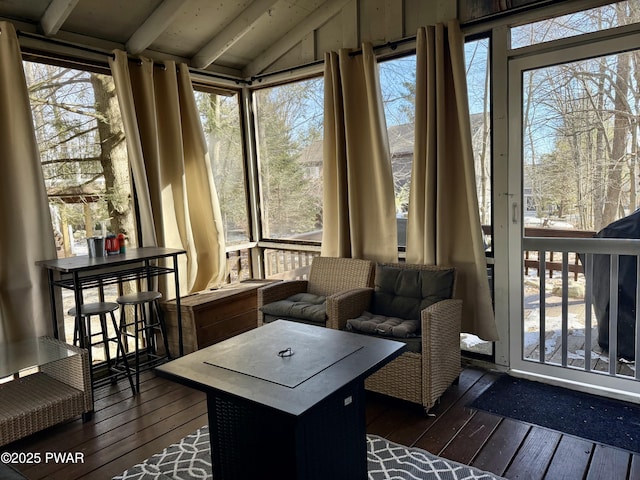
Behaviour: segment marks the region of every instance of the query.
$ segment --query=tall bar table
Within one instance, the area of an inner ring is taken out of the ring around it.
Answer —
[[[58,339],[58,325],[55,287],[71,289],[74,293],[76,312],[80,313],[80,307],[83,303],[83,290],[87,288],[101,287],[111,284],[118,284],[127,281],[145,278],[150,281],[152,277],[163,275],[173,275],[175,283],[179,350],[180,357],[184,354],[183,341],[182,320],[180,310],[178,255],[186,254],[186,250],[160,247],[141,247],[139,248],[128,248],[125,253],[98,257],[81,256],[37,261],[36,265],[41,266],[47,269],[51,302],[53,329],[54,335]],[[158,259],[172,258],[172,266],[160,266],[154,265]],[[56,279],[55,272],[59,274]],[[75,322],[80,322],[78,317]]]

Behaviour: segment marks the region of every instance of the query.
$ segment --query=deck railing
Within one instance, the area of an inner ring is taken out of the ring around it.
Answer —
[[[298,279],[306,279],[312,262],[314,257],[319,255],[320,252],[300,250],[267,249],[264,251],[265,265],[265,277],[271,279],[281,279],[285,280]]]
[[[292,244],[269,246],[262,248],[264,263],[264,274],[266,278],[283,279],[305,278],[308,273],[313,257],[319,255],[319,249],[317,245],[312,247]],[[227,246],[227,264],[228,270],[227,283],[233,283],[253,277],[253,272],[250,252],[256,245]],[[554,273],[563,273],[563,263],[557,260],[559,252],[550,251],[546,252],[544,260],[545,268],[541,270],[541,260],[537,251],[524,249],[524,264],[525,274],[529,274],[529,269],[536,269],[538,276],[542,270],[548,272],[549,278],[553,278]],[[525,238],[533,237],[546,238],[590,238],[595,235],[596,231],[530,227],[525,227]],[[574,280],[578,280],[578,275],[584,272],[578,256],[571,254],[566,268],[573,274]],[[482,226],[486,235],[491,236],[491,226]]]
[[[552,251],[546,252],[545,259],[545,269],[540,268],[541,262],[537,252],[524,249],[524,264],[525,274],[528,275],[530,267],[536,269],[539,276],[541,271],[548,271],[549,278],[553,278],[554,272],[563,272],[564,267],[562,262],[557,261],[557,252]],[[596,232],[594,231],[531,227],[525,227],[524,232],[526,237],[551,238],[593,238]],[[578,275],[584,271],[577,255],[571,253],[569,261],[566,266],[569,272],[573,273],[574,280],[578,280]]]
[[[593,275],[609,275],[609,318],[600,320],[608,323],[608,369],[605,373],[615,376],[620,374],[620,370],[617,340],[618,336],[619,303],[618,296],[620,261],[623,256],[635,257],[636,267],[636,280],[640,274],[640,240],[634,239],[524,237],[523,242],[523,251],[537,252],[537,268],[541,271],[548,271],[547,259],[551,251],[561,255],[561,262],[553,261],[553,269],[561,272],[561,312],[560,347],[557,353],[547,351],[548,332],[552,329],[547,328],[547,300],[546,275],[539,275],[539,298],[537,303],[539,310],[538,340],[539,354],[536,361],[543,363],[558,364],[563,367],[577,367],[589,371],[593,371],[592,353],[598,356],[603,352],[592,352],[592,347],[596,344],[593,333],[598,321],[594,316]],[[570,359],[569,324],[569,287],[570,258],[580,257],[580,266],[584,268],[585,286],[583,298],[572,298],[572,307],[578,303],[584,307],[584,364],[580,365]],[[640,298],[638,283],[636,281],[635,310],[635,326],[632,332],[624,332],[625,335],[634,335],[635,352],[640,354],[640,338],[636,333],[640,324]],[[606,273],[593,271],[594,255],[608,255],[610,268]],[[632,375],[636,380],[640,379],[640,371],[633,371],[624,375]],[[523,317],[523,333],[526,330]]]
[[[298,279],[305,278],[308,273],[313,257],[319,255],[319,249],[317,245],[310,247],[306,245],[288,244],[284,245],[273,245],[272,249],[269,245],[262,249],[264,265],[264,274],[266,278],[281,279]],[[256,244],[227,247],[227,261],[228,273],[226,281],[230,284],[253,277],[252,263],[250,253]],[[564,238],[592,238],[596,232],[592,231],[547,228],[525,227],[525,237]],[[562,272],[563,268],[562,263],[557,260],[558,252],[546,252],[545,263],[545,270],[548,271],[549,278],[553,278],[554,273]],[[525,274],[529,274],[529,269],[535,269],[540,274],[540,261],[537,251],[524,250],[524,262]],[[567,268],[576,281],[579,274],[583,272],[583,268],[577,256],[571,255]],[[491,226],[482,226],[486,235],[491,236]]]
[[[320,247],[316,245],[266,243],[263,245],[251,244],[236,246],[228,246],[226,250],[227,264],[226,283],[234,283],[259,276],[253,267],[256,258],[252,258],[252,255],[261,258],[263,264],[259,267],[265,278],[286,280],[297,279],[306,279],[313,259],[320,254]]]

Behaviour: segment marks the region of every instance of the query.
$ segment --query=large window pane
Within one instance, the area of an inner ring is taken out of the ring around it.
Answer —
[[[227,245],[232,245],[249,241],[249,227],[247,209],[246,183],[244,169],[242,137],[240,119],[238,95],[233,92],[223,95],[218,92],[212,92],[204,90],[197,90],[195,95],[198,108],[209,151],[209,156],[215,184],[220,205]]]
[[[402,247],[406,246],[406,227],[412,166],[414,151],[415,93],[416,65],[416,58],[414,54],[406,57],[380,62],[379,67],[381,88],[390,148],[394,187],[398,233],[398,245]]]
[[[398,243],[401,247],[406,245],[406,223],[414,148],[415,94],[416,60],[414,55],[382,62],[379,64],[382,93],[388,132],[394,182],[398,228]],[[476,181],[481,221],[487,233],[487,247],[490,248],[491,212],[491,152],[490,143],[491,137],[489,111],[489,39],[482,39],[465,44],[465,50],[470,111],[476,173]]]
[[[259,90],[254,93],[256,112],[258,154],[262,204],[262,233],[264,238],[320,241],[322,224],[322,142],[323,110],[323,79],[317,78]]]
[[[492,218],[492,187],[491,174],[492,168],[491,155],[490,82],[489,38],[465,42],[465,57],[472,142],[473,148],[480,219],[485,235],[487,250],[491,250]]]
[[[135,245],[136,237],[128,158],[118,104],[112,78],[108,76],[76,69],[31,62],[24,62],[34,122],[59,256],[87,254],[87,237],[121,233],[126,234],[130,247]]]
[[[518,48],[536,44],[603,30],[633,23],[640,21],[640,5],[637,0],[620,2],[549,19],[534,23],[512,28],[511,33],[511,40],[512,48]]]
[[[489,52],[490,42],[488,38],[465,42],[465,62],[470,118],[473,151],[480,220],[483,228],[486,248],[487,252],[493,252],[492,241],[492,163],[491,159],[490,76],[490,59]],[[493,351],[493,343],[484,341],[473,334],[461,333],[461,346],[462,350],[482,355],[491,355]],[[493,286],[493,264],[489,263],[487,266],[491,287]]]
[[[639,114],[638,91],[636,82],[638,51],[629,52],[527,71],[523,76],[524,95],[523,104],[523,157],[525,225],[596,231],[638,208],[638,125],[636,120]]]
[[[24,62],[35,130],[59,257],[88,255],[86,238],[121,233],[126,234],[128,247],[136,247],[137,239],[129,163],[119,108],[111,76],[71,68],[31,62]],[[102,294],[107,301],[114,301],[119,292],[114,284],[101,289],[93,288],[84,291],[84,301],[88,303],[98,301]],[[74,317],[67,315],[64,321],[65,340],[70,343],[74,341]],[[63,311],[68,312],[75,303],[72,290],[62,289]],[[136,287],[130,281],[122,285],[125,293],[131,293]],[[94,363],[104,359],[104,350],[97,350],[93,357]],[[96,316],[96,324],[92,328],[99,329],[99,321]]]

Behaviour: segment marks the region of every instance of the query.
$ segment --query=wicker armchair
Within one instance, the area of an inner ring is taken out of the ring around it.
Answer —
[[[365,385],[367,389],[422,405],[426,412],[432,407],[447,388],[458,380],[461,369],[460,338],[462,301],[454,298],[439,301],[420,311],[419,330],[418,335],[410,339],[392,338],[404,341],[408,344],[407,351],[366,379]],[[339,329],[347,329],[348,320],[355,319],[371,309],[374,301],[374,288],[362,288],[330,297],[327,301],[327,310],[331,323],[329,327]],[[399,264],[380,264],[375,272],[377,277],[381,267],[389,267],[393,269],[426,271],[452,271],[451,267],[397,263]],[[451,297],[455,296],[456,272],[454,268],[451,290]],[[378,288],[378,278],[376,278],[376,288]]]
[[[49,337],[41,337],[38,351],[33,354],[31,345],[17,347],[20,354],[17,358],[11,356],[8,363],[35,360],[45,360],[42,365],[37,366],[37,372],[0,384],[0,447],[44,429],[81,415],[85,421],[90,418],[94,409],[89,368],[88,351]],[[78,353],[67,357],[62,355],[56,360],[52,360],[57,355],[60,348]],[[0,344],[0,353],[7,354],[3,349]]]
[[[320,256],[314,258],[308,276],[308,280],[294,280],[274,283],[258,289],[257,294],[258,318],[258,326],[277,319],[282,319],[323,326],[329,321],[326,310],[326,300],[333,295],[352,289],[373,286],[374,264],[369,260]]]

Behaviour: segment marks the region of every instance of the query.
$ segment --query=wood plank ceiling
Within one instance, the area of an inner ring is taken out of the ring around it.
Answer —
[[[264,72],[297,44],[339,13],[350,0],[124,0],[0,0],[0,19],[11,20],[19,31],[109,51],[115,48],[123,49],[133,55],[140,54],[156,59],[171,59],[188,64],[192,67],[242,78],[247,78]]]

